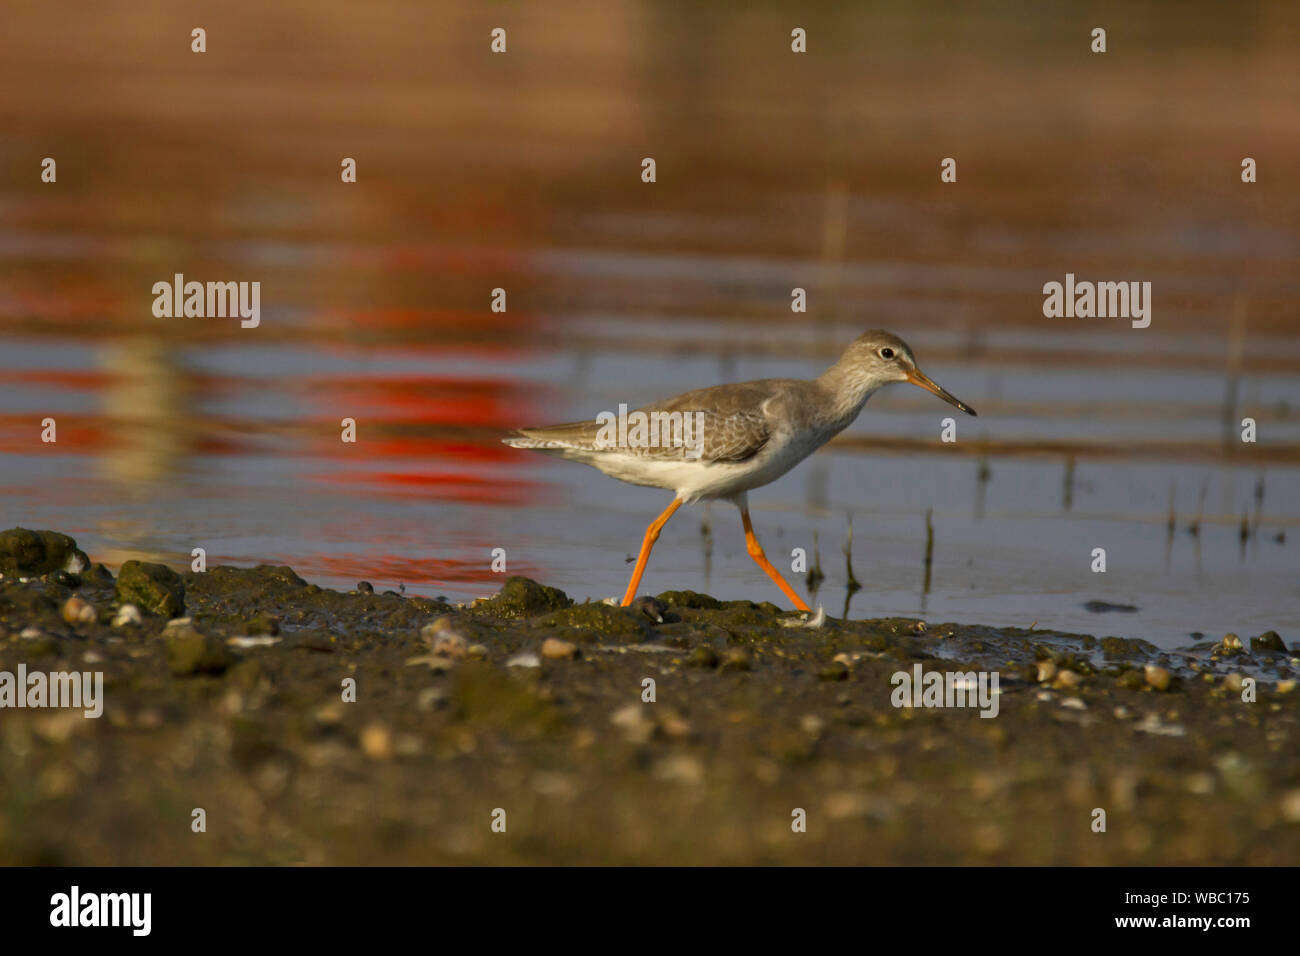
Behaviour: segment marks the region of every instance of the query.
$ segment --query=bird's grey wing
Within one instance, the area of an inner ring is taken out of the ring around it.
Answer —
[[[662,417],[651,431],[662,439],[648,443],[632,441],[612,445],[608,440],[609,426],[595,420],[523,429],[502,440],[516,447],[543,450],[570,450],[582,452],[617,452],[653,459],[697,459],[705,461],[736,462],[747,460],[757,454],[772,439],[773,427],[764,409],[768,400],[780,394],[787,383],[783,380],[762,380],[699,389],[634,410],[652,419],[657,414],[663,416],[680,415],[672,424],[672,436],[685,440],[671,441],[662,433],[670,427]],[[686,416],[691,416],[690,427],[685,424]]]
[[[771,424],[764,410],[764,403],[776,393],[775,382],[757,381],[699,389],[641,409],[647,413],[662,412],[694,416],[695,430],[693,434],[695,441],[692,447],[674,446],[645,449],[659,458],[698,458],[703,461],[738,462],[753,458],[772,438]]]

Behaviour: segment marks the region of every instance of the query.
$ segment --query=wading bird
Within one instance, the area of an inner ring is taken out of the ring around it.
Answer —
[[[810,610],[763,553],[752,527],[746,493],[779,478],[854,421],[871,395],[887,384],[906,382],[920,386],[972,416],[977,413],[938,385],[918,368],[910,348],[901,339],[885,331],[869,331],[851,343],[833,366],[815,380],[767,379],[698,389],[636,410],[645,420],[674,423],[677,430],[666,442],[662,432],[646,441],[645,429],[613,429],[607,419],[521,429],[502,440],[511,446],[539,451],[587,464],[623,482],[672,490],[675,496],[666,509],[648,526],[622,605],[633,602],[651,551],[663,527],[681,505],[716,499],[730,500],[740,509],[748,553],[801,611]]]

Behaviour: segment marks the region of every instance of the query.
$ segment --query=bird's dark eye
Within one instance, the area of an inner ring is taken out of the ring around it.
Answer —
[[[888,347],[882,347],[878,353],[881,358],[888,360],[894,358],[895,354],[894,350]]]

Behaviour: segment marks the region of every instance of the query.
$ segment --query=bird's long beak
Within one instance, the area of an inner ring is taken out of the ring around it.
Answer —
[[[955,407],[973,416],[977,414],[975,410],[953,396],[918,369],[914,368],[908,372],[908,381],[936,395]]]

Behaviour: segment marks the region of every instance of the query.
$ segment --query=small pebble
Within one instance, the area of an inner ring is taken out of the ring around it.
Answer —
[[[525,652],[512,657],[505,662],[506,667],[536,668],[541,666],[541,661],[537,654],[529,652]]]
[[[730,648],[723,654],[721,665],[723,670],[731,670],[748,671],[752,669],[752,662],[750,654],[742,648]]]
[[[633,743],[645,743],[652,737],[655,731],[655,723],[646,712],[644,704],[628,704],[614,713],[611,717],[611,723],[622,730],[629,741]]]
[[[803,731],[813,737],[819,736],[825,728],[826,724],[824,719],[814,714],[808,714],[800,719],[800,726]]]
[[[1053,686],[1059,689],[1071,689],[1080,685],[1084,678],[1074,670],[1062,669],[1057,674]]]
[[[442,631],[434,640],[432,650],[434,655],[455,659],[463,659],[468,656],[468,641],[460,634],[453,631]]]
[[[1147,683],[1151,688],[1157,691],[1167,691],[1171,685],[1172,675],[1166,668],[1149,664],[1144,667],[1144,676]]]
[[[576,645],[570,642],[555,638],[546,638],[541,647],[541,656],[546,659],[563,660],[571,660],[579,653]]]
[[[369,725],[362,731],[360,739],[361,749],[366,756],[376,760],[389,760],[393,754],[393,746],[390,732],[387,727],[381,724],[375,723]]]
[[[421,690],[417,696],[417,708],[422,711],[431,711],[445,703],[447,699],[446,693],[438,687],[429,687]]]
[[[1282,797],[1280,807],[1283,818],[1290,823],[1296,823],[1300,822],[1300,789],[1293,789],[1287,793]]]
[[[677,753],[664,758],[653,768],[653,774],[656,779],[689,786],[700,786],[705,780],[705,767],[700,759],[690,754]]]
[[[864,794],[848,791],[830,793],[825,800],[825,809],[827,817],[832,820],[837,821],[865,817],[870,813],[871,805],[869,800]]]
[[[361,593],[374,594],[374,587],[369,581],[359,581],[355,589]]]
[[[437,651],[439,645],[446,641],[450,642],[447,646],[450,653],[460,656],[466,655],[473,636],[472,632],[458,615],[443,614],[421,628],[420,637]],[[451,650],[453,645],[462,648],[461,650]]]
[[[313,720],[318,724],[324,726],[331,726],[339,724],[343,721],[345,715],[344,706],[341,702],[336,701],[321,705],[313,712]]]
[[[1163,722],[1157,714],[1147,713],[1141,720],[1134,725],[1134,730],[1158,736],[1183,736],[1186,732],[1182,725]]]
[[[142,616],[139,608],[135,604],[127,603],[120,606],[113,618],[112,625],[115,628],[138,624],[142,621]]]
[[[1049,682],[1055,678],[1058,670],[1056,663],[1048,658],[1037,662],[1037,682],[1042,683]]]
[[[693,731],[688,721],[678,713],[669,711],[662,715],[659,724],[660,729],[668,736],[675,739],[686,739],[692,736]]]
[[[64,604],[61,611],[63,619],[70,624],[85,623],[93,623],[96,619],[96,613],[93,606],[84,599],[77,595],[72,595]]]
[[[227,638],[226,645],[241,649],[272,646],[280,642],[281,638],[277,637],[260,635],[256,636],[238,635]]]

